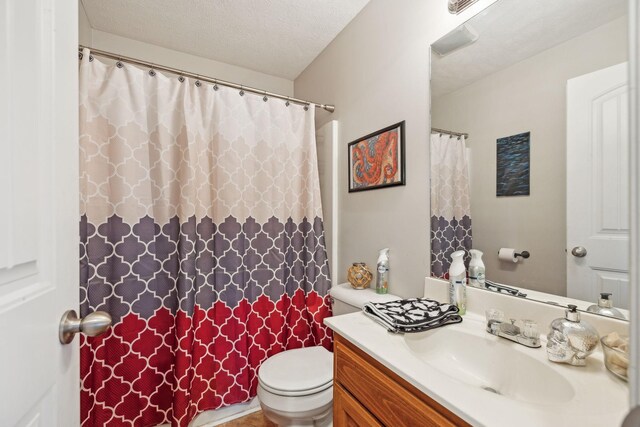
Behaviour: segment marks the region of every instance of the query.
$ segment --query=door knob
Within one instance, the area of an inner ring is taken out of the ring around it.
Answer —
[[[72,342],[76,333],[82,332],[86,335],[91,337],[99,335],[106,331],[110,326],[112,322],[112,318],[108,313],[101,311],[97,311],[90,314],[81,319],[77,318],[77,313],[73,310],[69,310],[63,314],[60,322],[59,331],[59,339],[62,344],[68,344]]]
[[[573,256],[580,258],[585,257],[587,254],[587,249],[581,246],[577,246],[573,248],[571,252]]]

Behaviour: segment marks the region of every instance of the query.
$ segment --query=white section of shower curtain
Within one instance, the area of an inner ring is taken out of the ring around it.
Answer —
[[[430,170],[431,184],[431,216],[441,216],[447,218],[462,218],[466,215],[470,217],[470,192],[467,156],[464,137],[456,137],[444,134],[432,134],[430,144],[431,166]]]

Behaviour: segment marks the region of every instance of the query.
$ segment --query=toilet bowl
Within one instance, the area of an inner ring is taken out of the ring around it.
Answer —
[[[278,426],[297,427],[332,427],[333,381],[333,354],[321,346],[312,347],[289,350],[277,354],[264,361],[258,371],[258,385],[257,394],[265,417]],[[334,315],[345,314],[361,310],[363,305],[368,301],[383,302],[400,298],[393,295],[379,295],[369,289],[355,290],[348,284],[335,285],[331,291]]]
[[[259,369],[258,375],[259,381],[257,393],[264,415],[278,426],[313,426],[324,427],[332,425],[333,374],[332,369],[333,358],[331,353],[323,347],[318,346],[284,351],[271,357],[264,362]]]

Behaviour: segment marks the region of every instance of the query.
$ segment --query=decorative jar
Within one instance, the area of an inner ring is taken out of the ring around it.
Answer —
[[[371,271],[364,262],[356,262],[348,269],[347,276],[348,281],[354,289],[364,289],[369,287],[373,277],[373,275]]]

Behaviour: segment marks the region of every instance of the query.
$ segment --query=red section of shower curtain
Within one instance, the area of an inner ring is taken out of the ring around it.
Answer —
[[[328,300],[313,292],[306,295],[299,289],[291,299],[286,294],[275,304],[264,295],[252,304],[244,300],[233,310],[220,300],[210,309],[204,310],[197,306],[192,317],[180,310],[175,317],[167,308],[160,308],[151,318],[144,320],[134,313],[128,313],[106,336],[82,339],[81,351],[83,382],[81,400],[83,426],[153,426],[168,422],[177,426],[185,426],[199,412],[249,400],[257,392],[257,369],[265,359],[283,350],[316,345],[331,349],[332,343],[330,331],[321,323],[330,313]]]

